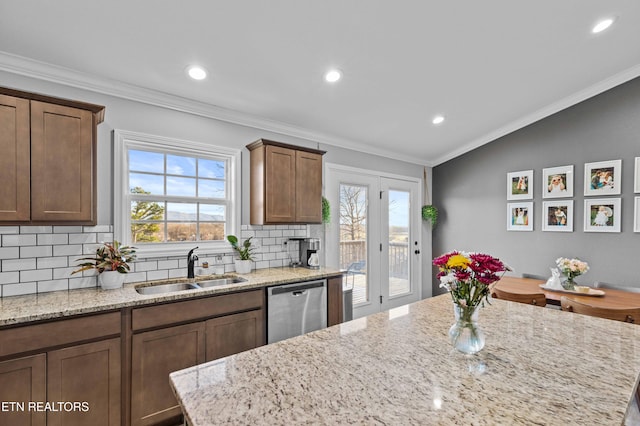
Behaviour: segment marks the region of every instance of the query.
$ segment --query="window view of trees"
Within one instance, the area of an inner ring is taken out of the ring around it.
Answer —
[[[341,185],[340,190],[340,241],[349,240],[353,241],[358,240],[364,240],[366,236],[366,188],[361,186]]]
[[[227,160],[201,158],[130,149],[128,152],[131,214],[131,244],[189,241],[223,241],[225,232],[226,210]]]
[[[131,208],[131,227],[132,243],[151,242],[160,242],[164,240],[164,236],[159,223],[148,222],[163,220],[165,208],[157,202],[139,201],[133,201]],[[135,187],[131,189],[131,194],[151,194],[140,187]]]

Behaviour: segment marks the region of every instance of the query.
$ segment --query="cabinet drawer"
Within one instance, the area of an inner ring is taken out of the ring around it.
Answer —
[[[119,311],[109,313],[77,318],[61,320],[0,330],[0,357],[62,345],[109,336],[119,335],[121,331],[121,313]]]
[[[243,311],[262,308],[264,303],[264,293],[262,289],[253,291],[215,296],[200,299],[169,303],[168,304],[135,309],[132,313],[132,330],[138,330],[212,317]]]

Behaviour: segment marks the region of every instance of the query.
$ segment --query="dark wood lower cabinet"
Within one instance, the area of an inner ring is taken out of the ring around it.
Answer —
[[[344,322],[343,313],[343,280],[342,276],[328,278],[327,285],[328,316],[327,318],[328,326],[332,326]]]
[[[46,402],[46,354],[40,354],[32,356],[0,362],[0,402],[9,403],[18,403],[23,405],[14,405],[8,407],[8,411],[0,410],[0,425],[19,425],[42,426],[46,425],[46,413],[42,411],[28,410],[28,403],[37,401]]]
[[[216,318],[206,321],[206,362],[238,353],[261,346],[265,344],[265,331],[263,310],[255,310]]]
[[[47,399],[54,404],[61,402],[65,403],[65,409],[47,412],[47,426],[100,425],[109,426],[116,426],[120,424],[121,386],[121,353],[120,337],[107,340],[74,346],[49,352],[47,356]],[[70,403],[80,404],[84,402],[88,403],[84,405],[77,405],[70,410]]]
[[[170,327],[158,330],[141,333],[133,336],[132,348],[131,425],[174,424],[178,422],[182,413],[169,384],[169,373],[205,362],[205,328],[204,321],[192,324]]]

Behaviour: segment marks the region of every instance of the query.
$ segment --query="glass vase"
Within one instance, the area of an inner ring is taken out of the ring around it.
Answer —
[[[573,291],[575,290],[575,286],[577,285],[574,279],[575,277],[572,275],[567,275],[565,279],[562,283],[563,288],[566,290]]]
[[[454,312],[456,321],[451,327],[449,331],[449,336],[452,343],[456,350],[466,354],[474,354],[480,351],[485,346],[485,336],[478,323],[479,310],[480,306],[470,307],[463,307],[454,303]]]

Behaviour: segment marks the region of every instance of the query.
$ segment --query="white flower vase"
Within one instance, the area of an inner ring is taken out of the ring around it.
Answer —
[[[240,274],[246,274],[251,272],[253,265],[253,261],[249,260],[240,260],[236,259],[235,261],[234,259],[235,267],[235,271]]]
[[[98,275],[98,280],[100,285],[102,289],[113,289],[122,288],[126,275],[117,271],[104,271]]]

